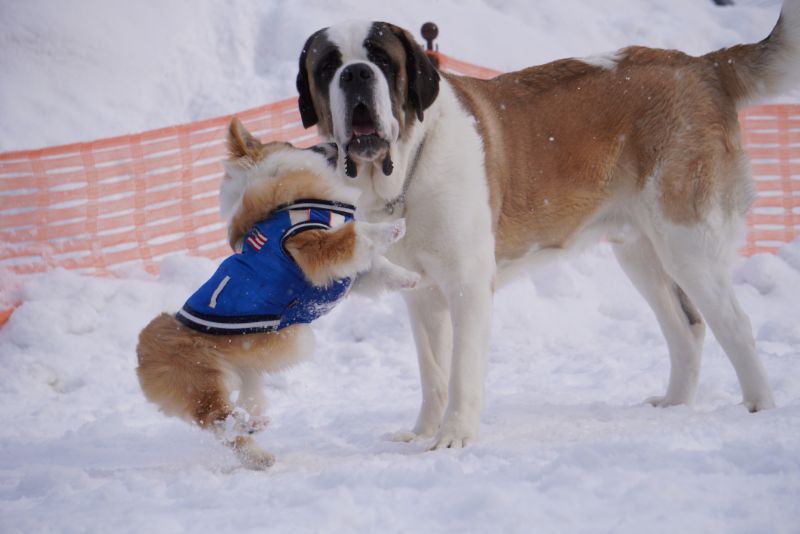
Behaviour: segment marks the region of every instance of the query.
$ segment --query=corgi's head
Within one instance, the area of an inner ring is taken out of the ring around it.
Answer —
[[[227,223],[230,242],[233,248],[237,249],[241,237],[252,224],[262,219],[277,206],[302,198],[314,198],[334,200],[354,205],[360,192],[344,181],[335,171],[337,157],[336,144],[325,143],[306,149],[298,148],[287,142],[273,142],[263,143],[249,133],[239,119],[235,117],[230,122],[227,135],[228,158],[224,161],[225,173],[220,189],[220,209],[223,220]]]

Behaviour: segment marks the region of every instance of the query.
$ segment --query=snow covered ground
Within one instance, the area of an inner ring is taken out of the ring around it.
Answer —
[[[740,393],[733,370],[712,335],[708,336],[696,406],[662,410],[640,405],[643,398],[664,392],[669,369],[666,348],[653,315],[618,268],[607,245],[597,247],[568,262],[547,267],[500,290],[497,297],[481,440],[465,450],[424,452],[425,443],[396,444],[381,437],[412,424],[420,400],[415,355],[402,301],[396,294],[375,301],[352,298],[316,324],[318,348],[307,363],[266,380],[273,424],[258,438],[279,460],[266,474],[242,470],[229,452],[196,428],[163,416],[144,400],[134,374],[137,331],[161,310],[175,310],[215,266],[208,260],[178,256],[166,259],[157,278],[133,271],[118,279],[90,278],[63,271],[22,278],[2,273],[0,283],[25,301],[0,332],[0,532],[525,532],[800,532],[800,240],[774,254],[742,259],[735,273],[736,293],[751,317],[759,351],[771,379],[778,408],[751,416],[739,405]],[[680,48],[695,53],[765,36],[778,12],[774,2],[722,9],[702,0],[541,0],[410,1],[344,2],[334,8],[330,2],[111,2],[98,0],[67,4],[39,1],[0,3],[0,150],[32,147],[128,132],[230,112],[293,94],[297,52],[310,31],[347,17],[383,18],[416,30],[428,18],[440,24],[442,50],[458,58],[501,69],[572,55],[587,55],[632,43]]]

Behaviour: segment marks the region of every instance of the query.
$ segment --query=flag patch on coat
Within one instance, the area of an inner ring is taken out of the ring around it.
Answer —
[[[264,245],[267,241],[267,238],[257,228],[253,228],[251,232],[247,238],[247,241],[254,250],[259,251]]]

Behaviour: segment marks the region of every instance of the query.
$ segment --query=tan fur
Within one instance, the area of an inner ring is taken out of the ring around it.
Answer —
[[[355,223],[350,222],[333,231],[311,230],[296,235],[287,240],[285,247],[302,270],[310,282],[318,286],[325,286],[332,282],[335,278],[329,266],[333,264],[345,264],[352,261],[356,245]]]
[[[299,170],[284,174],[276,181],[264,181],[248,188],[243,197],[241,206],[229,225],[229,241],[233,249],[255,223],[262,220],[271,212],[279,206],[300,198],[311,198],[335,200],[331,187],[310,171]]]
[[[203,334],[181,324],[171,314],[161,314],[143,329],[139,336],[137,372],[142,389],[148,399],[159,406],[168,415],[175,415],[195,422],[204,428],[223,421],[234,411],[229,399],[231,392],[229,381],[232,375],[240,370],[254,370],[260,372],[274,372],[296,363],[303,356],[297,351],[304,343],[298,343],[300,336],[307,336],[304,325],[294,325],[274,333],[250,334],[246,336],[230,336]]]
[[[230,400],[232,392],[250,375],[278,371],[298,362],[313,347],[313,335],[308,324],[292,325],[276,332],[229,336],[205,334],[186,327],[169,314],[161,314],[142,330],[137,348],[138,362],[137,374],[145,396],[166,414],[181,417],[217,433],[225,444],[231,447],[246,467],[263,470],[274,462],[272,455],[260,449],[253,439],[240,433],[230,439],[223,437],[223,424],[236,413]],[[286,246],[313,284],[324,285],[336,278],[333,273],[352,260],[356,244],[354,224],[349,223],[334,231],[310,230],[287,239]],[[252,417],[261,418],[263,406],[259,400],[242,399],[241,403]]]
[[[137,348],[139,381],[145,396],[166,414],[182,417],[216,433],[235,453],[244,466],[254,469],[264,469],[274,462],[272,455],[262,450],[248,434],[260,431],[267,422],[263,417],[263,397],[255,382],[261,373],[278,371],[299,361],[313,347],[313,335],[308,325],[296,324],[275,332],[228,336],[207,334],[186,327],[169,314],[161,314],[142,330]],[[286,171],[279,176],[261,177],[246,190],[240,205],[228,227],[232,245],[239,242],[255,223],[262,220],[278,206],[303,198],[336,200],[330,184],[310,170]],[[335,279],[357,274],[354,258],[357,243],[355,223],[350,222],[335,230],[308,230],[286,239],[286,248],[312,283],[324,286]],[[283,150],[297,150],[285,143],[262,144],[248,133],[237,119],[231,122],[228,135],[229,163],[250,170],[271,154]],[[242,395],[249,386],[251,398],[241,398],[236,402],[248,415],[242,415],[231,402],[231,394],[241,386]]]
[[[593,217],[602,217],[613,203],[632,199],[647,181],[657,176],[664,213],[676,224],[694,224],[706,218],[714,197],[720,200],[728,212],[744,213],[751,195],[740,141],[735,102],[727,94],[714,71],[713,62],[674,51],[634,47],[622,50],[616,69],[601,68],[571,58],[485,80],[446,75],[464,105],[475,115],[485,144],[487,174],[496,234],[497,259],[513,259],[524,255],[532,246],[565,248],[580,229]]]
[[[401,138],[406,139],[410,132],[406,125],[413,124],[416,113],[414,107],[408,103],[408,74],[406,64],[406,52],[400,39],[413,44],[415,40],[413,35],[405,29],[385,23],[384,28],[386,32],[392,32],[398,39],[380,39],[380,46],[393,62],[395,69],[396,84],[390,90],[393,113],[398,122]],[[318,85],[314,72],[318,67],[320,62],[325,60],[326,47],[324,41],[319,40],[318,45],[308,49],[306,60],[301,68],[305,69],[306,78],[308,81],[309,91],[315,109],[323,112],[317,114],[319,121],[317,128],[318,134],[325,139],[333,136],[333,126],[330,111],[330,96],[327,90],[323,91]]]
[[[694,58],[678,51],[630,47],[606,58],[561,60],[483,80],[449,74],[430,75],[420,49],[403,31],[386,23],[345,24],[316,33],[306,42],[298,75],[300,107],[306,127],[315,123],[313,113],[328,120],[335,110],[336,137],[347,133],[347,109],[329,109],[329,91],[336,95],[335,103],[356,101],[361,95],[343,79],[319,75],[320,87],[303,83],[317,67],[317,61],[305,52],[317,48],[332,51],[345,63],[366,60],[385,73],[373,113],[384,117],[389,110],[383,91],[388,88],[392,113],[402,129],[391,153],[400,172],[385,178],[378,168],[360,165],[353,183],[363,191],[362,209],[374,221],[393,218],[398,198],[409,221],[409,240],[392,251],[399,262],[423,267],[431,291],[419,291],[408,302],[419,358],[423,394],[419,416],[412,432],[398,432],[397,440],[434,436],[433,448],[461,447],[476,438],[483,396],[495,275],[501,283],[533,264],[559,256],[554,249],[578,249],[604,236],[618,243],[613,249],[626,272],[653,309],[667,341],[672,366],[666,395],[647,400],[655,406],[690,404],[695,396],[706,319],[737,371],[746,407],[754,411],[775,406],[765,372],[755,353],[749,324],[730,287],[730,258],[753,192],[739,130],[737,110],[744,100],[772,94],[800,74],[800,0],[785,0],[781,21],[767,40]],[[319,134],[331,138],[330,122],[320,121]],[[340,150],[350,150],[348,139],[336,138]],[[409,119],[408,109],[417,108],[419,121]],[[408,70],[399,84],[396,75],[403,65]]]
[[[741,215],[746,211],[753,194],[739,130],[737,110],[755,97],[777,93],[800,74],[786,71],[797,65],[791,56],[799,52],[798,37],[786,22],[785,11],[770,35],[761,42],[719,50],[697,58],[678,51],[631,47],[621,50],[610,68],[603,68],[575,59],[566,59],[483,80],[445,74],[464,106],[474,115],[485,146],[485,158],[496,237],[497,259],[514,259],[534,247],[566,247],[581,228],[594,219],[611,216],[613,203],[635,202],[634,197],[650,179],[656,181],[664,213],[671,222],[687,226],[704,220],[713,206],[718,206],[726,213]],[[796,1],[787,8],[795,21],[800,10]]]
[[[323,54],[327,51],[325,46],[318,47],[312,47],[307,50],[307,57],[306,66],[302,66],[308,70],[306,70],[310,93],[315,109],[329,109],[330,105],[330,97],[328,92],[320,90],[317,83],[312,66],[316,67],[324,58]],[[330,114],[323,114],[318,116],[319,121],[318,125],[321,135],[329,135],[333,130],[332,122]]]
[[[760,43],[739,45],[710,53],[703,57],[713,65],[726,93],[741,107],[766,96],[778,94],[796,88],[800,80],[800,32],[797,27],[800,22],[800,3],[796,0],[785,0],[782,7],[781,16],[770,34]]]
[[[229,400],[232,392],[247,374],[279,371],[301,360],[313,345],[313,336],[308,325],[292,325],[276,332],[229,336],[205,334],[184,326],[169,314],[161,314],[142,330],[137,348],[138,362],[137,374],[145,396],[168,415],[178,416],[219,433],[224,422],[234,414],[234,407]],[[349,223],[336,230],[308,230],[286,240],[287,249],[312,283],[324,285],[335,279],[343,266],[351,262],[356,246],[355,223]],[[263,469],[275,461],[268,453],[260,450],[251,438],[236,436],[232,441],[222,440],[234,449],[241,461],[250,468]],[[288,188],[277,188],[280,192],[264,187],[258,191],[273,191],[264,198],[281,202],[294,199],[281,196]],[[250,415],[261,417],[259,402],[255,402],[256,412]],[[304,196],[308,196],[308,190],[300,190]]]
[[[238,117],[233,117],[229,125],[226,144],[229,155],[229,161],[237,162],[241,165],[246,166],[251,165],[266,158],[271,154],[281,150],[289,149],[293,148],[291,144],[286,142],[272,142],[264,144],[250,134],[244,127]]]
[[[406,67],[406,51],[399,39],[385,39],[380,42],[383,49],[389,56],[397,67],[396,83],[391,92],[391,98],[394,116],[398,121],[401,140],[405,140],[410,134],[410,130],[406,125],[413,124],[415,117],[415,110],[408,100],[408,73]],[[399,27],[388,25],[388,30],[410,43],[414,43],[415,39],[411,33]]]

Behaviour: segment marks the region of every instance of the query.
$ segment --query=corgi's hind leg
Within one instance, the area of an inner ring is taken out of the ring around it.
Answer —
[[[218,376],[216,387],[206,392],[202,402],[198,403],[197,419],[204,421],[203,427],[212,431],[223,444],[231,448],[237,458],[245,468],[255,470],[265,470],[275,463],[275,458],[272,454],[260,447],[252,435],[265,429],[270,421],[263,414],[265,401],[261,387],[260,375],[256,371],[248,372],[223,364],[222,372]],[[239,389],[239,398],[235,407],[231,402],[231,394],[235,389]]]
[[[263,431],[268,425],[270,421],[268,417],[264,415],[267,405],[266,397],[264,393],[264,386],[261,373],[257,369],[249,368],[238,369],[241,380],[241,387],[239,397],[236,404],[243,409],[245,413],[236,410],[233,416],[238,417],[237,424],[243,434],[251,434]]]
[[[203,427],[212,431],[223,444],[231,448],[237,458],[245,468],[256,470],[263,470],[274,464],[275,458],[272,454],[261,448],[251,435],[266,428],[269,420],[263,416],[252,416],[239,407],[234,408],[228,402],[226,407],[215,410],[213,414],[205,418],[206,423]],[[209,397],[209,405],[213,405],[214,401]]]

